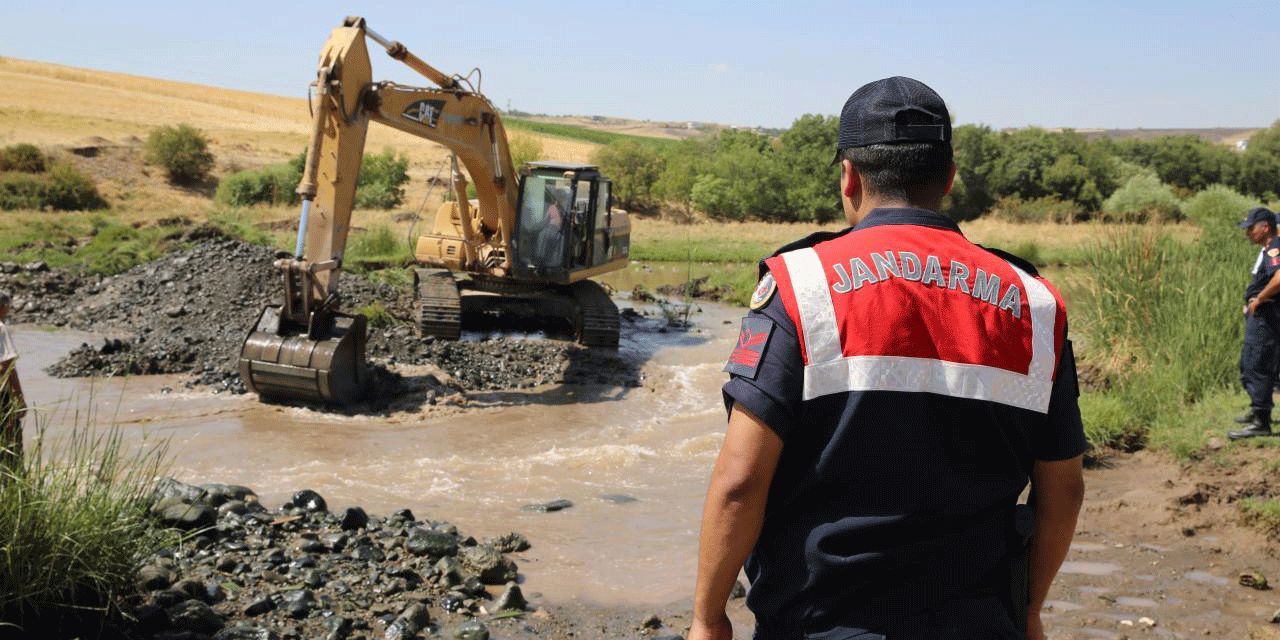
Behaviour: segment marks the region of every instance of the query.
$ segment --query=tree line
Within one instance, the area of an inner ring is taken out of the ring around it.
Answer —
[[[1037,127],[1001,132],[984,125],[961,125],[952,132],[958,174],[952,191],[944,203],[944,213],[963,221],[996,212],[1011,219],[1071,221],[1100,218],[1114,220],[1178,219],[1185,198],[1216,184],[1259,201],[1275,201],[1280,187],[1280,123],[1251,135],[1243,152],[1190,135],[1091,140],[1075,130],[1051,131]],[[674,144],[649,144],[635,140],[617,141],[599,149],[593,159],[613,181],[616,205],[642,214],[666,211],[701,212],[714,219],[783,222],[830,222],[842,216],[837,194],[839,170],[831,166],[839,118],[806,114],[776,137],[741,129],[724,129],[713,136],[686,139]]]

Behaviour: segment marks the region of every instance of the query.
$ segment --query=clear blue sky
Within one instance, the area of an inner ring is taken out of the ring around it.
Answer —
[[[275,1],[2,0],[7,30],[0,44],[0,55],[289,96],[304,96],[328,32],[350,13],[359,12],[373,29],[447,73],[483,72],[482,90],[497,106],[558,115],[598,115],[658,120],[689,120],[748,126],[786,127],[804,113],[837,114],[850,92],[864,82],[892,75],[909,75],[932,85],[947,101],[957,124],[976,123],[998,127],[1155,128],[1268,126],[1280,118],[1280,2],[1130,1],[1118,0],[854,2],[795,0],[788,2],[517,2],[472,0],[400,2]],[[428,84],[371,44],[375,78],[421,85]]]

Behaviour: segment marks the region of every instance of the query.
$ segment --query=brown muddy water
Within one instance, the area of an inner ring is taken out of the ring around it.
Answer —
[[[688,596],[692,590],[697,531],[707,478],[721,442],[725,414],[718,390],[726,376],[720,370],[734,340],[741,310],[701,304],[692,330],[624,335],[620,348],[643,365],[643,386],[634,388],[548,386],[527,391],[471,394],[464,410],[354,417],[257,402],[256,396],[219,394],[185,389],[179,376],[147,376],[124,379],[56,379],[41,370],[94,335],[19,325],[13,330],[25,387],[47,437],[55,441],[85,423],[118,425],[129,441],[168,439],[172,463],[169,475],[192,484],[219,482],[249,486],[272,508],[305,487],[319,492],[333,509],[358,504],[377,516],[408,507],[418,519],[449,521],[476,538],[521,532],[534,547],[516,558],[529,590],[551,601],[578,600],[595,603],[664,603]],[[550,513],[531,512],[524,507],[556,500],[571,500],[573,507]],[[28,441],[37,430],[27,421]]]

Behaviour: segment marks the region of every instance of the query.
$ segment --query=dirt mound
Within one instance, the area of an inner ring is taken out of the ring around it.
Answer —
[[[51,269],[41,263],[0,265],[0,287],[13,292],[17,321],[70,327],[106,335],[104,342],[83,345],[49,368],[49,374],[61,377],[191,373],[188,386],[205,385],[221,391],[246,392],[237,370],[240,346],[265,305],[277,302],[282,288],[271,249],[234,240],[209,227],[197,227],[184,232],[191,247],[109,278]],[[378,302],[394,319],[391,325],[370,329],[366,353],[374,365],[371,409],[380,410],[393,398],[414,391],[426,391],[430,401],[465,391],[517,389],[558,382],[636,386],[641,382],[638,366],[613,352],[593,351],[568,342],[514,337],[447,342],[418,337],[412,327],[413,305],[411,292],[347,273],[338,281],[344,309],[353,310]],[[432,364],[435,374],[406,379],[390,367]]]

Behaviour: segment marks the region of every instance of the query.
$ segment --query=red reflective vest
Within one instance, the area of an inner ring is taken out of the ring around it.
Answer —
[[[766,260],[785,309],[797,328],[805,367],[803,399],[808,400],[832,393],[882,390],[931,393],[989,401],[1046,413],[1065,333],[1065,307],[1057,291],[1048,282],[969,242],[960,232],[935,227],[904,224],[882,224],[859,229],[809,247],[780,254]]]

